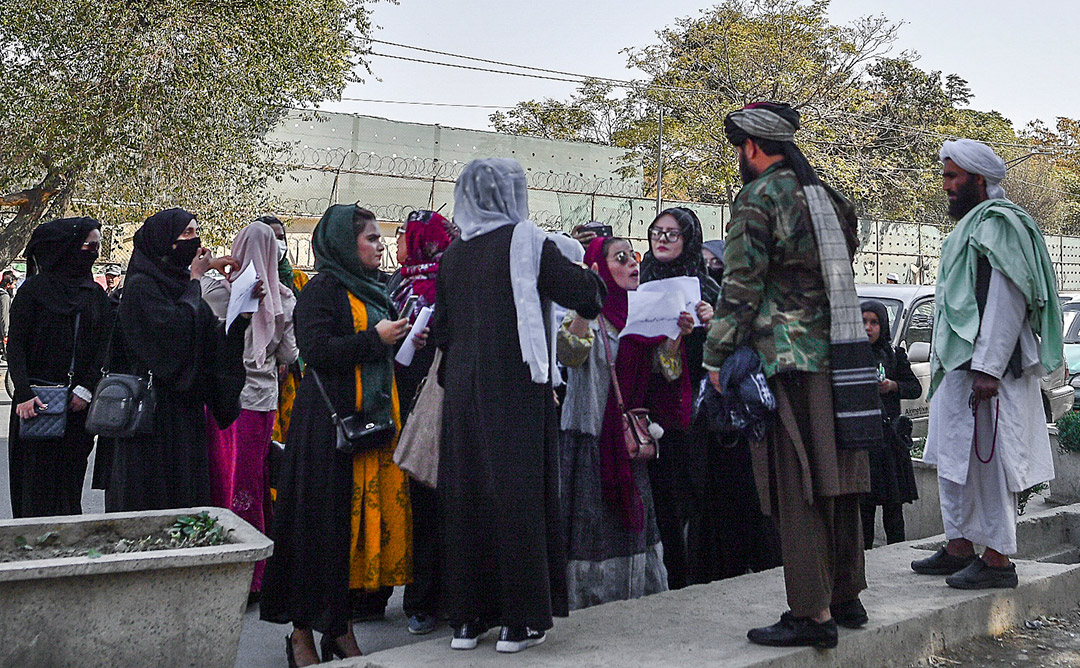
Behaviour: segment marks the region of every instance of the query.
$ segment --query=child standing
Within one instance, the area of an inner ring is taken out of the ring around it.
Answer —
[[[879,365],[879,391],[882,403],[884,447],[869,450],[871,492],[862,499],[861,509],[865,549],[873,548],[876,507],[881,505],[887,544],[905,541],[905,534],[902,504],[911,502],[918,498],[910,455],[911,439],[911,420],[901,414],[901,399],[916,399],[922,394],[921,384],[912,371],[905,350],[892,345],[888,312],[883,303],[869,299],[861,304],[864,325]]]

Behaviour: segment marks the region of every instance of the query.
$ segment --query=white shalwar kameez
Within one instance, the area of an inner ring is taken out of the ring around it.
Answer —
[[[1048,430],[1045,420],[1040,387],[1041,367],[1037,342],[1028,322],[1026,299],[1012,281],[995,269],[992,275],[970,367],[1000,379],[998,397],[981,402],[978,411],[977,451],[973,446],[972,373],[963,369],[946,373],[931,400],[924,462],[937,466],[941,509],[947,539],[964,538],[1008,555],[1016,553],[1016,494],[1036,484],[1051,480],[1054,475]],[[1023,375],[1019,379],[1006,368],[1019,339]],[[997,435],[994,447],[995,418]]]

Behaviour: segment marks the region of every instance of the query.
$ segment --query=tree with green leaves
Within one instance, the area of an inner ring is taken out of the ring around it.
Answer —
[[[0,267],[21,251],[32,229],[42,220],[72,212],[97,216],[106,223],[135,222],[159,207],[182,206],[198,213],[213,241],[261,208],[275,148],[264,138],[290,107],[336,97],[357,67],[364,67],[365,41],[371,30],[369,0],[252,0],[217,2],[165,0],[2,0],[0,11],[0,151],[0,205],[7,211],[0,235]]]
[[[1010,121],[997,113],[966,109],[971,97],[966,81],[958,75],[919,69],[914,52],[894,53],[899,25],[882,16],[867,16],[846,25],[834,25],[827,16],[828,0],[729,0],[659,31],[657,44],[628,49],[628,64],[646,73],[647,80],[613,98],[611,88],[583,87],[567,102],[521,103],[512,111],[491,116],[496,130],[542,136],[552,128],[573,128],[558,138],[601,143],[627,148],[627,163],[644,166],[647,195],[654,195],[659,111],[663,107],[664,196],[673,199],[731,204],[741,185],[735,155],[722,130],[725,114],[757,100],[786,101],[800,110],[803,126],[796,140],[823,178],[855,200],[864,216],[940,223],[947,221],[937,155],[943,139],[960,136],[1007,145],[1006,160],[1024,153],[1031,139],[1017,135]],[[604,116],[595,109],[622,109],[622,114]],[[613,118],[618,122],[600,129],[599,123]]]

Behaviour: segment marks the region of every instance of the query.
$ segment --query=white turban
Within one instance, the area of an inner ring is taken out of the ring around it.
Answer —
[[[940,153],[940,161],[950,159],[959,167],[969,173],[982,175],[986,181],[987,195],[990,199],[1005,198],[1005,191],[999,184],[1006,177],[1006,169],[1004,161],[985,143],[967,139],[960,139],[953,141],[945,141]]]

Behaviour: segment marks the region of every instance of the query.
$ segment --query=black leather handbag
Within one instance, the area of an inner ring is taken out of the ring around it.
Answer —
[[[107,345],[102,379],[97,384],[87,417],[85,429],[90,433],[105,437],[126,438],[151,432],[153,428],[153,416],[156,405],[153,383],[153,375],[150,371],[147,378],[131,374],[109,373],[107,368],[111,359],[112,346],[116,325],[114,321]]]
[[[370,450],[384,447],[390,444],[396,430],[396,425],[392,420],[384,421],[374,421],[368,420],[358,412],[341,419],[334,407],[314,367],[308,366],[307,373],[311,374],[331,414],[331,419],[336,427],[336,449],[348,455],[353,455]]]
[[[114,373],[106,373],[97,385],[86,420],[86,431],[100,436],[125,438],[151,432],[153,427],[153,416],[156,403],[154,394],[152,373],[147,380],[137,375]]]
[[[30,388],[44,406],[36,408],[36,416],[28,419],[20,418],[19,437],[26,440],[48,440],[61,438],[66,432],[68,407],[74,372],[75,351],[81,314],[76,313],[74,329],[72,356],[67,375],[68,385],[51,384],[47,382],[31,380]]]

